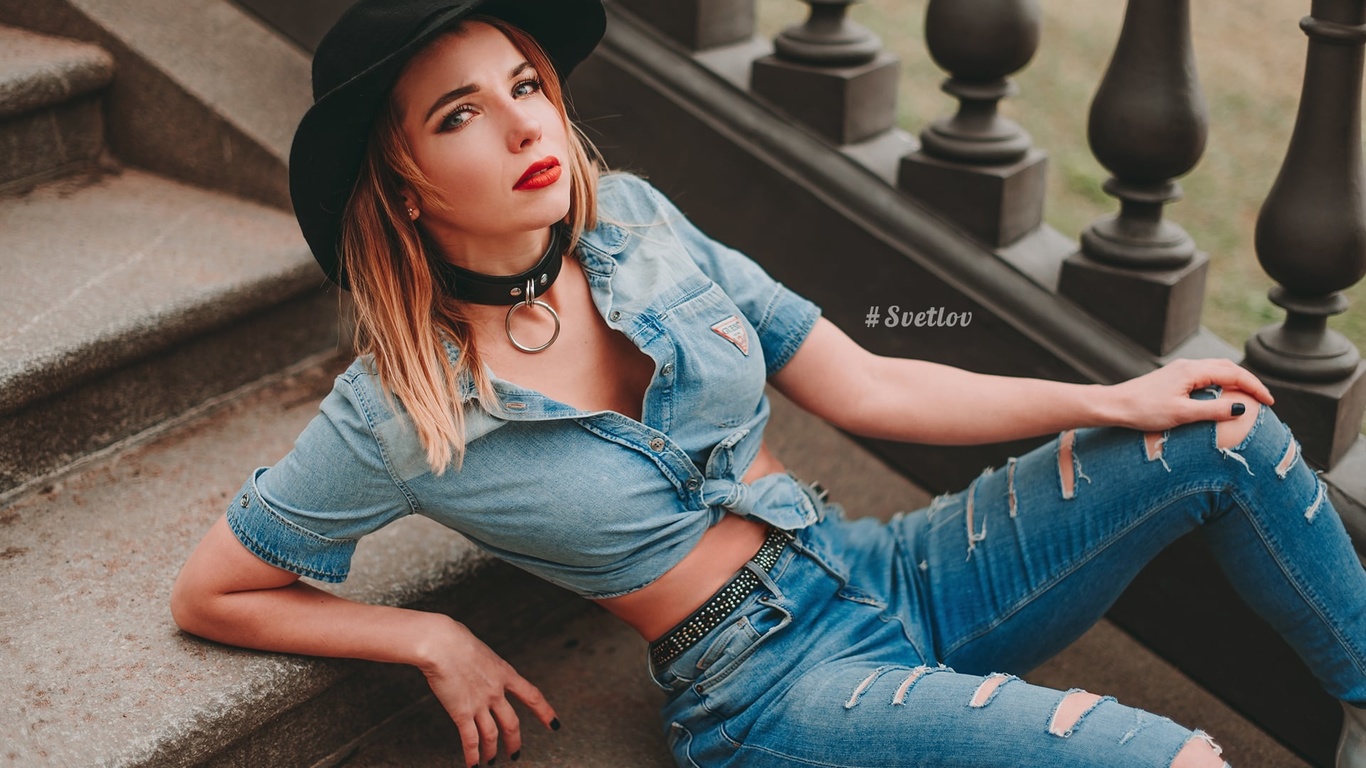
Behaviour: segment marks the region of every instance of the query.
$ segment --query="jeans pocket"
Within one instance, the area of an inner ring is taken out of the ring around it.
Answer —
[[[693,685],[693,689],[704,696],[716,697],[724,684],[755,651],[781,633],[792,621],[792,613],[775,597],[761,597],[754,609],[743,616],[716,638],[706,650],[698,664],[702,674]]]

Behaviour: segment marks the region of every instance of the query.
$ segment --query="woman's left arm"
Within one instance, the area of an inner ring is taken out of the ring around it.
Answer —
[[[1192,391],[1215,383],[1227,390],[1241,390],[1268,406],[1274,401],[1268,389],[1252,374],[1228,359],[1178,360],[1149,373],[1115,385],[1077,384],[1037,379],[980,374],[928,361],[878,356],[867,351],[822,317],[788,363],[770,378],[770,383],[797,405],[846,431],[863,436],[924,444],[967,445],[1000,442],[1088,426],[1119,426],[1157,432],[1186,422],[1235,419],[1228,400],[1199,400],[1188,397]]]

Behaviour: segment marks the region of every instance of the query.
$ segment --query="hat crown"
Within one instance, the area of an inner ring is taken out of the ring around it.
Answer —
[[[417,36],[436,15],[448,13],[458,15],[470,7],[479,4],[478,0],[455,2],[448,0],[361,0],[344,13],[319,43],[313,59],[312,74],[314,102],[400,50]]]

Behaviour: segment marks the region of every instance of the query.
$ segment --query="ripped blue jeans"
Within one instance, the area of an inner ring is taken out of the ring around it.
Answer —
[[[1241,597],[1283,635],[1333,697],[1366,703],[1366,576],[1316,473],[1304,464],[1292,434],[1270,409],[1262,407],[1247,438],[1230,450],[1217,447],[1214,422],[1189,423],[1158,436],[1117,428],[1077,429],[979,476],[966,488],[889,522],[844,520],[840,506],[826,502],[822,522],[797,532],[771,573],[756,569],[763,583],[729,619],[664,669],[651,669],[655,681],[670,693],[662,711],[668,742],[680,767],[809,766],[885,768],[893,766],[1167,766],[1189,741],[1210,736],[1106,697],[1040,687],[1017,678],[1064,648],[1095,623],[1144,565],[1168,544],[1198,526]]]

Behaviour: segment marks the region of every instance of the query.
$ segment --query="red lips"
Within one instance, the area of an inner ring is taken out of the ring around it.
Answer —
[[[531,164],[513,188],[517,190],[530,190],[542,188],[552,184],[560,178],[562,171],[558,158],[550,155]]]

